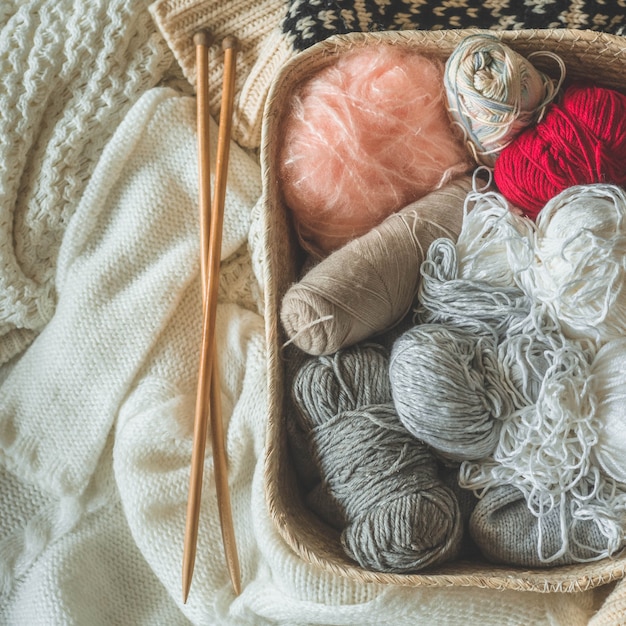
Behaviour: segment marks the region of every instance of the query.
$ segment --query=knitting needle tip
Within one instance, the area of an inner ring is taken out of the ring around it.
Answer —
[[[182,596],[183,604],[186,604],[188,598],[190,586],[190,581],[187,581],[183,580]]]
[[[195,561],[195,553],[190,555],[186,554],[186,558],[183,559],[182,584],[182,594],[183,604],[186,604],[189,594],[192,580]]]

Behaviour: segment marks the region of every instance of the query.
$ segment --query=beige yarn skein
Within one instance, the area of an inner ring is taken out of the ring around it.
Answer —
[[[472,177],[465,176],[456,179],[440,189],[430,193],[390,216],[372,230],[348,243],[318,263],[298,282],[292,285],[282,299],[280,317],[289,341],[305,352],[314,355],[330,354],[390,328],[408,313],[418,289],[420,277],[420,267],[429,246],[436,238],[447,237],[455,241],[460,233],[466,196],[472,189]]]

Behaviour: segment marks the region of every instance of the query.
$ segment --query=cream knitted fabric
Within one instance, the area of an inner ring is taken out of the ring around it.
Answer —
[[[189,82],[194,86],[196,81],[194,33],[201,28],[208,28],[216,39],[209,56],[210,111],[217,119],[220,105],[222,77],[222,64],[221,41],[226,35],[235,35],[240,41],[240,50],[237,57],[237,74],[235,86],[235,106],[233,122],[233,138],[243,147],[254,148],[260,145],[262,112],[272,79],[280,67],[293,51],[280,27],[286,8],[285,0],[227,0],[158,0],[149,7],[155,22],[168,43]]]
[[[73,0],[29,0],[23,3],[2,3],[0,39],[0,73],[3,85],[0,97],[0,365],[24,348],[52,317],[55,307],[55,261],[64,230],[76,208],[102,149],[112,132],[141,93],[158,82],[172,61],[166,45],[153,30],[148,13],[141,10],[142,3],[129,0],[85,0],[78,4]]]
[[[45,330],[45,335],[21,357],[5,382],[0,401],[0,444],[5,452],[7,465],[59,495],[82,493],[93,470],[118,405],[143,356],[155,340],[161,323],[176,304],[180,287],[190,280],[197,265],[197,221],[180,209],[184,202],[191,208],[196,204],[195,138],[192,131],[195,120],[194,100],[187,99],[187,135],[170,136],[171,146],[155,150],[142,124],[153,115],[159,99],[145,99],[108,145],[66,233],[57,264],[58,311]],[[242,176],[247,201],[252,203],[259,192],[255,165]],[[239,212],[231,213],[239,222],[226,224],[228,236],[243,239],[249,225]],[[51,421],[50,412],[58,397],[63,397],[64,412]],[[163,112],[156,121],[163,137],[172,120]],[[111,211],[112,204],[137,208],[126,213]],[[127,161],[137,152],[143,157],[133,169]],[[225,256],[233,252],[232,244],[227,238],[222,249]],[[170,181],[165,193],[161,191],[164,179]]]
[[[593,616],[589,622],[589,626],[623,626],[626,621],[626,581],[622,580],[617,583],[600,608]]]
[[[88,519],[105,505],[114,506],[119,496],[112,478],[113,433],[111,428],[131,385],[152,353],[175,365],[167,370],[169,385],[177,385],[176,366],[182,362],[185,382],[196,377],[200,323],[195,101],[167,89],[153,89],[138,100],[107,145],[65,233],[58,256],[57,275],[58,302],[54,316],[34,343],[16,360],[3,368],[0,391],[0,434],[2,483],[0,502],[8,512],[0,517],[0,604],[6,604],[6,616],[25,612],[23,584],[44,584],[32,574],[41,564],[40,577],[59,544],[63,542],[75,570],[81,571],[77,541]],[[260,193],[259,166],[237,146],[233,144],[226,205],[222,258],[232,257],[236,267],[243,267],[237,253],[249,231],[250,211]],[[76,595],[74,588],[53,577],[52,588],[41,594],[42,602],[52,593]],[[168,322],[178,310],[196,312],[179,324],[180,316],[176,317],[174,342],[168,341]],[[141,491],[129,475],[120,477],[121,488],[127,479],[137,498]],[[46,623],[75,623],[68,616],[56,618],[51,613]],[[238,285],[227,262],[224,273],[230,285]],[[155,469],[167,461],[167,454],[154,459]],[[235,398],[239,390],[227,383],[224,388]],[[126,532],[118,517],[118,531],[112,526],[107,532]],[[241,288],[232,288],[236,298],[245,298]],[[95,554],[84,562],[91,570]],[[193,420],[193,405],[184,419]],[[190,398],[194,395],[193,385],[186,387]],[[5,620],[0,611],[0,623],[19,623]],[[228,376],[230,363],[221,367]],[[138,615],[146,611],[146,607],[138,606]],[[184,499],[186,487],[177,494]],[[168,440],[174,449],[181,444]],[[164,504],[167,495],[157,494]],[[161,536],[156,547],[167,541]],[[237,372],[245,369],[236,362]]]
[[[8,626],[139,626],[143,625],[166,626],[186,626],[190,623],[179,610],[145,561],[128,529],[120,499],[112,501],[83,517],[74,530],[54,542],[25,573],[5,606],[0,609],[0,622]]]

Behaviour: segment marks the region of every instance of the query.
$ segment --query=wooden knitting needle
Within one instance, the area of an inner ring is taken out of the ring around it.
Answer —
[[[214,322],[217,301],[221,250],[222,231],[232,123],[232,119],[235,85],[235,66],[238,41],[235,36],[228,36],[223,40],[224,60],[223,86],[220,115],[216,161],[215,186],[211,215],[209,252],[207,260],[207,291],[206,298],[211,307],[211,316]],[[211,419],[211,437],[218,506],[224,551],[233,589],[238,596],[240,592],[240,571],[233,524],[228,483],[228,477],[221,409],[219,380],[216,364],[214,360],[210,401]],[[214,324],[212,334],[215,349]],[[217,353],[213,348],[213,359]]]
[[[208,102],[208,53],[212,40],[211,34],[205,29],[193,35],[196,48],[196,80],[198,152],[200,231],[202,282],[203,297],[206,301],[206,257],[208,252],[210,223],[210,122]],[[194,424],[192,456],[187,508],[183,557],[182,584],[183,603],[186,603],[194,570],[197,541],[208,418],[206,398],[206,355],[202,347],[201,352]],[[203,318],[203,334],[206,320]]]

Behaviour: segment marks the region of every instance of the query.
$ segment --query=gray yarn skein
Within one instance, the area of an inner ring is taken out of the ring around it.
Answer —
[[[527,295],[514,283],[493,285],[484,281],[459,278],[459,268],[456,244],[450,240],[441,238],[432,244],[421,267],[422,279],[418,297],[419,305],[414,319],[421,324],[439,324],[444,328],[455,328],[472,336],[484,336],[492,339],[496,350],[500,380],[497,385],[503,393],[507,392],[514,407],[520,409],[536,401],[544,375],[551,363],[554,352],[562,348],[565,340],[560,324],[549,313],[547,308],[533,304]]]
[[[347,554],[365,568],[383,572],[408,573],[453,559],[459,553],[463,530],[462,520],[456,497],[439,479],[436,461],[426,445],[414,439],[400,423],[392,403],[388,374],[388,356],[380,346],[368,344],[341,350],[333,355],[308,360],[294,378],[293,397],[302,426],[309,431],[314,456],[324,481],[324,488],[338,504],[345,524],[341,536],[342,545]]]
[[[436,324],[424,324],[412,327],[397,339],[392,348],[389,372],[393,398],[400,420],[411,434],[430,445],[449,459],[457,461],[480,459],[491,454],[497,445],[502,418],[512,412],[511,391],[498,363],[496,346],[492,338],[487,336],[476,336],[463,329]]]
[[[542,347],[536,340],[524,345],[524,337],[530,338],[529,329],[531,305],[527,296],[515,285],[491,285],[483,281],[459,278],[456,246],[451,240],[442,238],[433,242],[421,267],[422,280],[418,296],[419,304],[415,318],[418,324],[407,331],[395,341],[391,354],[390,375],[395,406],[402,424],[417,438],[429,444],[443,456],[454,461],[477,460],[488,456],[496,449],[502,420],[537,392],[537,379],[541,370],[546,368]],[[516,357],[526,357],[516,362]]]

